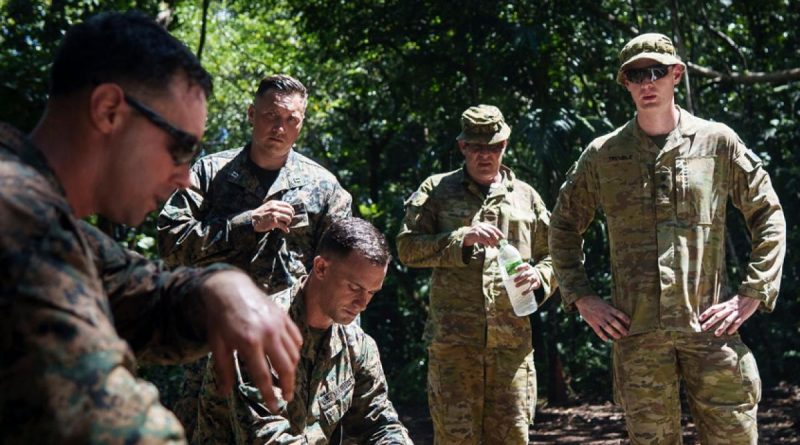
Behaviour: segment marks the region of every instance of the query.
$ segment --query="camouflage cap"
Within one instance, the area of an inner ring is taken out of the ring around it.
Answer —
[[[624,85],[624,70],[632,63],[638,60],[645,59],[651,59],[659,63],[666,65],[670,65],[679,64],[685,67],[685,65],[676,54],[675,48],[670,38],[662,34],[656,33],[648,33],[637,36],[627,43],[619,53],[620,68],[619,68],[616,79],[619,84]]]
[[[492,144],[506,140],[509,138],[511,131],[510,127],[505,123],[502,113],[497,107],[490,105],[477,105],[469,108],[462,113],[461,120],[461,125],[462,131],[456,139],[460,141],[475,143]]]

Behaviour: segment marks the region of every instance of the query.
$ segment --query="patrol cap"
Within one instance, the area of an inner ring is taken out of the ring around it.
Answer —
[[[461,124],[462,132],[457,136],[456,140],[471,143],[494,144],[508,139],[512,130],[505,122],[502,113],[497,107],[490,105],[477,105],[469,108],[462,113],[461,120]]]
[[[638,60],[645,59],[651,59],[659,63],[666,65],[672,65],[677,64],[682,65],[685,69],[685,65],[676,54],[675,48],[670,38],[665,35],[658,33],[646,33],[638,36],[627,43],[619,53],[620,68],[619,68],[616,79],[619,84],[624,85],[624,71],[630,64]]]

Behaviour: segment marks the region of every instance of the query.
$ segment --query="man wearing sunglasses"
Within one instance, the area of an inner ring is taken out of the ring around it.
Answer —
[[[399,258],[407,267],[433,267],[426,335],[429,346],[428,397],[436,444],[528,444],[528,426],[533,422],[536,397],[536,380],[529,318],[515,315],[503,284],[497,258],[497,243],[504,238],[519,250],[525,262],[521,265],[517,285],[534,294],[540,303],[553,293],[555,285],[547,245],[549,213],[537,192],[529,185],[518,179],[502,161],[511,131],[498,107],[481,105],[468,108],[461,116],[462,133],[457,137],[458,148],[465,159],[463,168],[429,177],[406,202],[406,213],[402,229],[397,238]]]
[[[662,34],[644,34],[633,39],[621,50],[617,81],[628,90],[636,108],[636,116],[622,127],[592,142],[569,172],[552,215],[549,245],[566,307],[576,308],[602,341],[613,340],[615,398],[625,410],[627,428],[632,444],[681,444],[679,384],[683,380],[701,443],[757,444],[756,410],[762,387],[754,357],[736,331],[758,309],[772,312],[779,290],[785,247],[785,221],[781,206],[760,159],[727,126],[697,118],[675,104],[674,92],[687,66],[677,57],[671,40]],[[606,215],[614,291],[611,304],[596,295],[586,277],[580,239],[598,208]],[[752,236],[752,248],[744,279],[730,292],[726,276],[726,202],[740,210]]]
[[[169,271],[162,263],[148,261],[79,219],[97,213],[117,223],[138,224],[176,189],[189,186],[189,162],[204,131],[207,97],[211,91],[211,78],[188,49],[154,21],[139,13],[104,13],[72,27],[64,38],[52,66],[49,98],[43,116],[29,136],[0,123],[0,346],[0,429],[3,443],[185,443],[184,432],[174,416],[160,404],[154,386],[135,377],[136,358],[163,364],[195,359],[212,349],[219,358],[217,371],[223,389],[229,391],[233,383],[233,350],[247,357],[249,369],[270,407],[277,408],[269,366],[279,374],[284,394],[291,394],[302,339],[295,325],[246,274],[226,265]]]

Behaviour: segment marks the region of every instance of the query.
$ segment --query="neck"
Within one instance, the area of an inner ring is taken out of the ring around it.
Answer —
[[[63,104],[56,104],[49,102],[43,116],[30,135],[31,139],[41,151],[65,191],[67,200],[77,218],[82,218],[97,211],[94,194],[101,169],[98,156],[86,156],[86,151],[94,144],[90,131],[84,131],[85,123],[72,117],[76,112]]]
[[[492,177],[483,177],[477,176],[473,174],[467,170],[467,173],[471,179],[480,185],[485,186],[490,186],[493,184],[502,182],[502,175],[499,171]]]
[[[285,154],[277,156],[266,150],[260,150],[255,144],[251,144],[250,153],[250,159],[259,167],[266,170],[279,170],[285,165],[290,153],[293,149]]]
[[[305,286],[304,299],[306,311],[306,324],[310,327],[323,330],[328,328],[333,325],[333,320],[327,316],[321,311],[319,301],[324,295],[321,285],[315,278],[313,272],[308,277]]]
[[[679,110],[672,101],[667,108],[638,110],[637,115],[637,122],[640,127],[647,135],[651,136],[668,134],[677,126],[680,116]]]

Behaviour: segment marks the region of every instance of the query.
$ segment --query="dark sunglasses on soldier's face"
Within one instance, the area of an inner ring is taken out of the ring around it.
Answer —
[[[666,76],[671,65],[658,64],[642,68],[626,69],[624,73],[627,80],[632,83],[639,84],[649,81],[653,82]]]
[[[125,93],[124,98],[127,103],[138,112],[153,124],[163,130],[173,138],[174,144],[170,145],[169,150],[171,157],[176,165],[180,165],[190,163],[198,152],[199,142],[197,137],[172,125],[164,118],[137,100]]]
[[[486,153],[499,154],[504,148],[502,143],[498,143],[489,145],[488,144],[472,143],[465,143],[464,148],[471,153]]]

